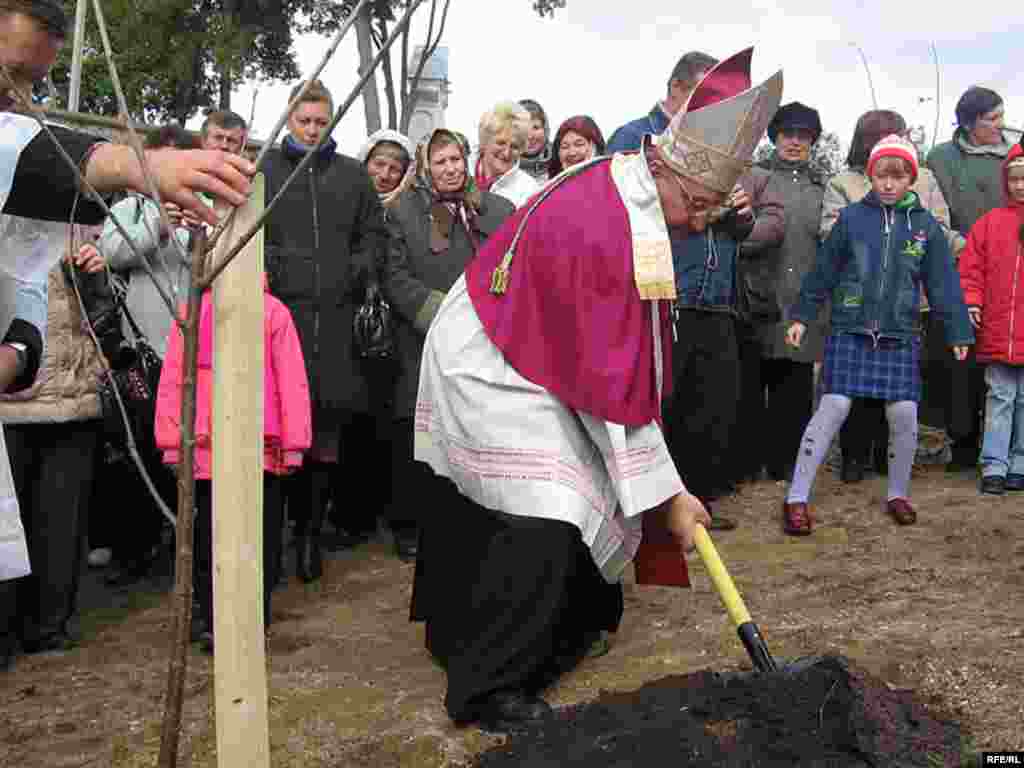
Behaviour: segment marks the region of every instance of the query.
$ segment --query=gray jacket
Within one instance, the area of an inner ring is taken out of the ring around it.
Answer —
[[[125,303],[135,321],[161,359],[165,354],[172,318],[167,307],[143,266],[142,258],[147,260],[163,286],[172,297],[177,296],[177,304],[186,301],[189,284],[189,269],[171,242],[161,247],[158,240],[159,226],[159,209],[151,199],[133,195],[115,205],[110,211],[127,232],[135,246],[135,252],[110,218],[106,221],[99,243],[99,249],[106,258],[111,269],[125,274],[128,279],[128,288]],[[190,232],[185,228],[178,228],[173,234],[187,254]],[[131,331],[125,323],[125,334],[130,338]]]
[[[750,173],[755,182],[763,185],[762,199],[781,202],[784,212],[784,235],[781,241],[760,242],[756,236],[757,228],[743,245],[742,256],[744,287],[749,296],[750,318],[754,324],[764,357],[786,359],[808,363],[822,359],[827,315],[822,312],[822,319],[808,327],[800,349],[794,349],[785,344],[785,333],[789,323],[789,310],[798,297],[804,277],[814,266],[818,243],[818,231],[825,188],[824,180],[804,163],[787,162],[773,155],[770,159],[752,169]]]

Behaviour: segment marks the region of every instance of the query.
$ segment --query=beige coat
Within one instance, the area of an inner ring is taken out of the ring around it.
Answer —
[[[101,415],[97,387],[102,370],[98,352],[84,327],[76,297],[59,264],[50,273],[48,279],[48,313],[45,348],[37,377],[32,386],[14,394],[0,395],[0,424],[61,423],[96,419]]]

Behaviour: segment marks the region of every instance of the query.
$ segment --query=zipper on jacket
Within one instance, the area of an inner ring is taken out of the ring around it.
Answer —
[[[1008,363],[1014,365],[1014,337],[1015,325],[1016,303],[1016,295],[1019,277],[1021,257],[1022,251],[1024,247],[1018,244],[1011,294],[1010,321],[1009,332],[1009,350]]]
[[[318,204],[318,200],[315,170],[316,163],[312,162],[309,167],[309,177],[311,190],[314,243],[313,265],[314,275],[314,294],[315,298],[314,313],[314,334],[313,347],[314,359],[319,363],[320,333],[320,307],[321,295],[319,250],[320,246]]]
[[[882,259],[879,282],[878,303],[872,336],[875,348],[877,348],[880,336],[880,317],[881,309],[884,304],[884,298],[885,280],[887,271],[889,252],[892,236],[892,230],[895,220],[895,214],[894,210],[891,220],[885,207],[883,205],[882,210],[884,229],[884,237],[882,253]]]

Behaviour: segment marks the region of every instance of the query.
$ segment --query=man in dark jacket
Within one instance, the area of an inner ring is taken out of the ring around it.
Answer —
[[[332,478],[346,491],[334,500],[351,502],[347,509],[337,509],[340,520],[365,520],[365,505],[372,505],[375,454],[367,449],[376,442],[365,373],[352,351],[353,315],[364,299],[366,282],[372,268],[383,263],[387,234],[379,198],[364,167],[356,160],[336,153],[336,143],[332,138],[316,149],[331,119],[334,104],[327,88],[315,80],[288,119],[289,134],[280,148],[269,153],[265,164],[267,200],[272,199],[309,151],[317,153],[302,176],[289,186],[267,223],[265,252],[271,289],[290,309],[302,344],[313,405],[313,445],[303,469],[289,480],[287,493],[289,513],[296,524],[299,577],[308,582],[321,576],[320,533]],[[293,89],[290,100],[296,96],[302,84]]]
[[[681,57],[672,71],[668,80],[666,98],[655,105],[648,115],[629,122],[615,131],[608,143],[607,154],[638,150],[645,135],[658,135],[665,131],[671,119],[686,103],[691,93],[706,73],[719,62],[703,52],[691,51]]]
[[[676,309],[676,341],[673,348],[673,377],[676,384],[671,401],[665,403],[666,439],[673,459],[688,489],[704,503],[712,517],[713,530],[733,529],[736,523],[715,513],[709,502],[733,491],[734,472],[729,466],[730,445],[739,397],[739,360],[735,325],[737,244],[751,232],[753,221],[749,195],[737,189],[731,212],[702,231],[695,231],[681,237],[671,236],[677,290]],[[689,52],[680,59],[669,78],[667,98],[648,115],[618,128],[609,143],[609,153],[639,150],[646,135],[663,133],[677,113],[684,108],[693,90],[707,72],[717,66],[718,61],[700,52]]]
[[[738,272],[743,316],[740,344],[744,365],[741,378],[743,391],[739,422],[749,435],[753,429],[774,436],[770,450],[762,440],[734,440],[745,452],[738,462],[745,476],[758,475],[764,466],[772,480],[788,480],[792,475],[792,463],[813,409],[813,367],[823,354],[823,323],[810,325],[799,350],[785,344],[788,308],[797,298],[803,278],[814,267],[825,180],[808,160],[822,130],[818,111],[794,101],[781,107],[768,127],[768,135],[775,147],[772,156],[751,170],[741,183],[752,192],[757,219],[753,233],[742,243]],[[769,225],[776,210],[784,217],[777,228]]]

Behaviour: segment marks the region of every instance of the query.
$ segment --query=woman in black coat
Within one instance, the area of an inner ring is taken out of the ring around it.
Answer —
[[[388,214],[391,238],[388,259],[386,291],[397,314],[396,333],[398,341],[399,371],[395,394],[392,478],[394,491],[393,506],[407,522],[406,531],[414,530],[417,509],[432,501],[434,483],[442,482],[427,465],[413,460],[413,426],[424,337],[447,292],[476,253],[478,247],[514,212],[514,205],[502,197],[477,189],[468,168],[464,144],[457,133],[439,128],[420,149],[418,182],[402,194]],[[416,550],[409,541],[399,543],[399,554],[411,560]]]

